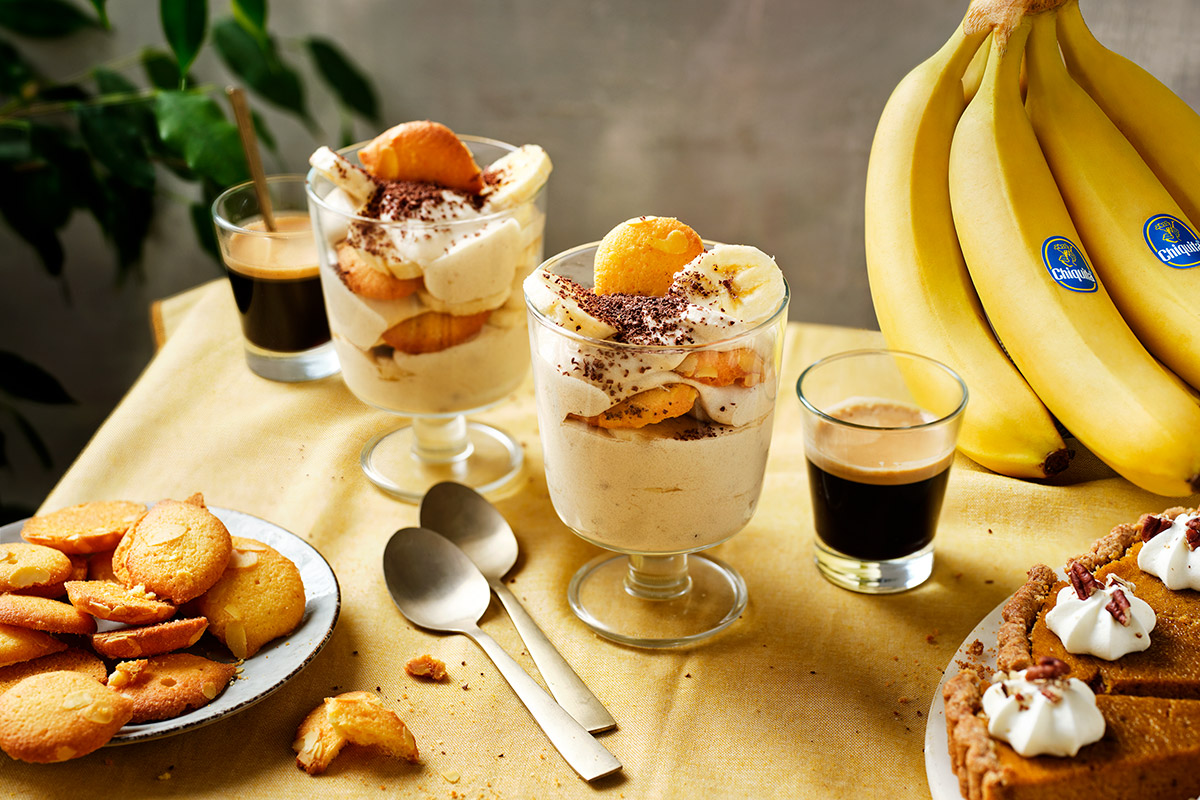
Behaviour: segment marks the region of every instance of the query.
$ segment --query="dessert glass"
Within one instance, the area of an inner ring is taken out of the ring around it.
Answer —
[[[295,382],[319,379],[336,373],[340,367],[330,336],[318,275],[318,264],[302,175],[276,175],[267,177],[266,183],[275,221],[275,230],[268,230],[253,182],[247,182],[227,189],[215,199],[211,211],[218,240],[242,326],[247,364],[254,373],[269,380]]]
[[[538,418],[548,490],[557,515],[580,537],[609,551],[584,565],[569,582],[568,599],[573,612],[598,634],[622,643],[649,648],[685,645],[716,633],[735,621],[748,602],[745,582],[735,569],[715,557],[697,554],[729,539],[750,521],[760,497],[772,430],[788,302],[787,290],[768,320],[736,336],[714,342],[683,346],[632,345],[584,336],[545,317],[526,294]],[[762,380],[752,387],[697,388],[720,400],[722,411],[739,407],[727,424],[687,415],[638,429],[600,429],[574,417],[599,391],[570,372],[603,381],[602,373],[650,374],[671,370],[689,357],[707,351],[725,352],[751,349],[762,359]],[[553,256],[541,267],[591,288],[596,242]]]
[[[386,221],[361,216],[330,196],[337,186],[314,169],[308,175],[309,202],[320,260],[320,273],[332,334],[346,384],[358,400],[385,411],[410,418],[409,424],[373,436],[363,447],[359,461],[366,476],[382,490],[410,502],[418,502],[430,486],[450,479],[484,492],[500,490],[520,473],[524,459],[521,446],[509,433],[465,417],[501,402],[520,385],[530,364],[520,282],[542,260],[545,213],[545,186],[524,204],[476,217],[433,222],[410,219]],[[435,261],[443,279],[471,293],[476,298],[456,307],[432,299],[425,289],[399,300],[367,300],[349,291],[337,273],[337,245],[345,240],[350,227],[355,225],[363,241],[391,240],[428,243],[417,262],[427,282],[426,268]],[[467,340],[427,352],[403,353],[381,342],[380,336],[393,323],[431,311],[473,314],[480,304],[493,307],[484,325]],[[471,136],[459,136],[482,168],[518,148],[502,142]],[[452,243],[459,245],[453,263],[438,260]],[[353,161],[362,144],[339,151]]]

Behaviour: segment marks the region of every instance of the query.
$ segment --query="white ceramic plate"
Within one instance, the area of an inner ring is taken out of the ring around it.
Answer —
[[[948,750],[948,743],[944,704],[942,693],[944,684],[961,669],[958,662],[976,663],[995,668],[996,637],[1002,621],[1001,612],[1007,599],[989,613],[968,635],[948,665],[938,686],[928,714],[924,749],[927,778],[933,800],[962,800],[957,777],[954,773]],[[980,656],[970,656],[967,651],[977,639],[984,644],[984,653]]]
[[[204,726],[246,709],[278,690],[313,660],[330,638],[340,612],[340,591],[335,574],[318,551],[302,539],[274,524],[242,512],[218,508],[209,508],[234,535],[257,540],[270,546],[295,563],[300,572],[306,595],[305,613],[299,625],[289,636],[272,641],[244,663],[241,673],[218,698],[206,706],[169,720],[125,725],[108,744],[121,745],[173,735]],[[220,661],[232,662],[232,656],[208,634],[189,651]],[[0,527],[0,543],[19,542],[23,520]]]

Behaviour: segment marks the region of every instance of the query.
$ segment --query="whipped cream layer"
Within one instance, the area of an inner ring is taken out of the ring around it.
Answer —
[[[1110,574],[1106,586],[1096,590],[1086,599],[1080,599],[1072,585],[1065,587],[1058,593],[1055,606],[1046,615],[1045,621],[1048,628],[1059,637],[1067,651],[1074,654],[1089,654],[1111,662],[1127,654],[1148,649],[1151,643],[1150,634],[1157,622],[1155,611],[1143,600],[1135,596],[1133,585]],[[1130,606],[1125,612],[1126,624],[1122,624],[1109,608],[1118,602],[1113,598],[1118,590],[1124,595]]]
[[[992,736],[1009,743],[1018,754],[1027,757],[1041,755],[1074,757],[1083,746],[1098,741],[1104,735],[1106,724],[1096,704],[1095,695],[1087,685],[1075,678],[1027,679],[1025,669],[989,686],[982,698],[983,709],[988,719],[988,730]]]
[[[1144,571],[1161,579],[1170,590],[1188,589],[1200,591],[1200,549],[1193,549],[1188,540],[1189,522],[1200,519],[1200,514],[1190,514],[1185,513],[1177,516],[1169,527],[1144,542],[1138,556],[1138,566]],[[1200,523],[1192,523],[1193,529]]]

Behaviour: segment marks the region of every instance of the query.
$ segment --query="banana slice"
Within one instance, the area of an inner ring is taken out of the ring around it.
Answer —
[[[552,164],[544,149],[537,145],[526,144],[502,157],[488,167],[484,175],[485,182],[493,187],[487,195],[487,203],[494,211],[518,206],[532,199],[545,183],[552,169]]]
[[[509,296],[510,290],[506,289],[498,293],[480,298],[454,303],[447,302],[433,295],[424,289],[420,289],[416,292],[422,303],[432,311],[454,316],[469,316],[496,309],[503,305]]]
[[[779,308],[786,294],[785,283],[780,270],[773,259],[755,247],[740,245],[718,245],[687,264],[675,275],[672,291],[682,295],[693,304],[740,320],[752,327],[770,318]]]
[[[347,193],[360,208],[374,195],[378,185],[374,178],[364,170],[325,146],[321,146],[310,156],[309,163],[323,176]]]
[[[524,291],[532,305],[545,316],[567,330],[596,339],[608,339],[618,331],[615,327],[585,311],[572,291],[572,286],[559,277],[542,269],[537,269],[524,280]]]

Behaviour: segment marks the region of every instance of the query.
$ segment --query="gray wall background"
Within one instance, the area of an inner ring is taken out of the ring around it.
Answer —
[[[598,238],[623,219],[642,214],[677,215],[709,239],[754,244],[775,255],[793,287],[792,319],[874,328],[863,253],[863,187],[869,148],[879,113],[896,81],[946,40],[966,9],[966,0],[464,0],[275,0],[269,26],[283,39],[284,57],[308,75],[309,102],[325,133],[315,137],[293,120],[253,100],[280,139],[281,159],[267,158],[267,171],[303,171],[315,145],[336,143],[339,124],[333,102],[311,77],[306,56],[288,38],[320,33],[336,41],[374,76],[386,124],[420,118],[440,120],[459,132],[544,145],[554,161],[547,232],[547,253]],[[45,471],[5,420],[11,471],[0,471],[0,499],[34,508],[145,366],[154,352],[147,312],[150,302],[218,276],[221,271],[196,248],[182,197],[191,187],[163,182],[155,226],[144,256],[145,280],[117,286],[112,256],[93,221],[78,216],[66,232],[68,255],[63,280],[48,278],[28,247],[0,225],[0,345],[52,371],[80,403],[71,407],[21,406],[51,447],[57,464]],[[1100,40],[1151,71],[1195,107],[1200,107],[1200,5],[1197,0],[1083,0],[1084,15]],[[18,39],[19,47],[47,73],[59,77],[134,54],[146,44],[165,48],[155,3],[110,3],[114,32],[77,35],[68,47]],[[208,48],[193,70],[201,80],[223,86],[230,78]],[[228,13],[220,0],[212,3],[212,18]],[[375,134],[359,123],[360,138]]]

